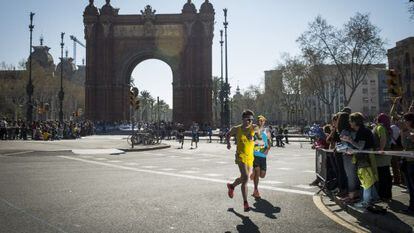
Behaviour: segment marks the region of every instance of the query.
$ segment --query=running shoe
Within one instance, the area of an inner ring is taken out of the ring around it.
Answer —
[[[255,199],[256,198],[260,199],[261,197],[259,191],[256,189],[255,189],[252,195]]]
[[[250,207],[248,203],[246,201],[244,204],[244,212],[246,212],[250,211]]]
[[[233,186],[229,183],[227,183],[228,193],[229,198],[233,198],[234,194],[234,187],[231,187]]]

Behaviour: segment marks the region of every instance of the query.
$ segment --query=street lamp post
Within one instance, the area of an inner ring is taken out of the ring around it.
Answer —
[[[31,123],[33,119],[33,111],[32,96],[34,87],[32,83],[32,34],[34,26],[33,23],[33,16],[36,14],[32,12],[30,14],[30,23],[29,27],[30,31],[30,44],[29,63],[29,81],[26,87],[26,91],[28,96],[27,105],[27,109],[26,118],[27,122]]]
[[[160,127],[160,101],[158,96],[157,99],[157,116],[158,126],[158,130]]]
[[[63,84],[63,60],[64,62],[63,53],[64,41],[63,43],[64,35],[66,33],[62,32],[61,35],[61,44],[60,42],[61,48],[61,56],[60,73],[60,86],[59,99],[60,103],[59,120],[62,125],[63,123],[63,101],[64,97]]]
[[[221,68],[220,87],[220,124],[220,128],[223,129],[224,123],[224,90],[223,71],[223,42],[224,44],[223,37],[223,30],[220,30],[220,35],[221,57]]]
[[[225,20],[223,24],[225,29],[225,89],[225,94],[224,99],[225,97],[224,106],[224,110],[225,118],[224,116],[225,121],[225,125],[229,130],[230,126],[230,121],[229,102],[230,86],[228,82],[228,49],[227,32],[227,28],[228,24],[227,19],[227,8],[225,8],[224,10],[223,8]]]

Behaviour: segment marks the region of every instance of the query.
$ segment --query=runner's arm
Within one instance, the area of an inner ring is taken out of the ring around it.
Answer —
[[[237,128],[236,127],[232,127],[226,134],[225,136],[226,138],[227,144],[227,148],[230,149],[231,147],[231,145],[230,140],[231,136],[235,136],[237,132]]]

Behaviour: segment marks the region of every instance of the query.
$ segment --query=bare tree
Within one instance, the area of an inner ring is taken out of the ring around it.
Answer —
[[[283,63],[278,67],[282,72],[282,80],[283,86],[281,92],[281,104],[285,109],[288,114],[288,120],[293,121],[297,123],[300,116],[302,112],[302,108],[300,107],[302,100],[302,89],[301,85],[303,80],[305,76],[306,67],[303,61],[298,57],[292,57],[288,54],[283,56]]]
[[[330,116],[333,112],[333,105],[335,100],[342,85],[342,79],[335,66],[325,64],[325,58],[322,54],[312,50],[307,50],[303,51],[303,56],[305,60],[307,66],[306,67],[305,77],[303,80],[302,90],[309,95],[313,95],[326,106],[328,114]]]
[[[408,6],[408,10],[411,15],[410,17],[413,21],[414,19],[414,0],[409,0],[408,4],[407,2]]]
[[[368,14],[357,13],[355,16],[351,17],[347,23],[339,30],[328,24],[326,20],[319,16],[312,22],[309,25],[308,31],[304,32],[297,40],[300,46],[303,51],[312,50],[327,58],[327,63],[335,65],[342,80],[341,81],[343,92],[344,104],[348,105],[357,88],[364,80],[368,72],[374,64],[381,62],[385,55],[384,40],[379,36],[380,29],[371,23]],[[349,94],[347,91],[347,86],[349,89]]]

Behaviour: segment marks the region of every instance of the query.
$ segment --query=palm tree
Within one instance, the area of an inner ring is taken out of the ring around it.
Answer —
[[[148,114],[150,99],[153,99],[149,91],[143,90],[141,93],[140,100],[142,108],[142,115],[141,119],[146,122],[148,121]]]

